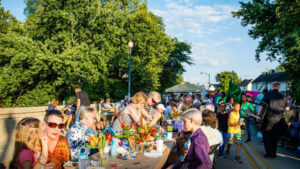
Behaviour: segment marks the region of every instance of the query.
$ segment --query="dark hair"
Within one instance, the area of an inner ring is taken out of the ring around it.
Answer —
[[[60,118],[64,119],[64,117],[61,111],[57,110],[50,110],[45,114],[44,119],[45,120],[43,121],[48,122],[49,118],[49,117],[53,115],[54,116],[60,117]]]
[[[202,112],[202,124],[206,126],[211,126],[209,127],[216,128],[217,126],[217,119],[216,114],[212,111],[208,109],[204,109]]]
[[[235,102],[233,106],[240,105],[242,105],[238,102]]]
[[[226,103],[229,103],[232,97],[228,96],[226,99]]]
[[[268,89],[265,89],[261,92],[265,94],[268,93]]]
[[[75,87],[75,89],[82,89],[80,88],[82,87],[79,86]]]
[[[244,102],[242,100],[243,95],[244,96],[246,97],[248,96],[244,93],[241,94],[240,103]]]

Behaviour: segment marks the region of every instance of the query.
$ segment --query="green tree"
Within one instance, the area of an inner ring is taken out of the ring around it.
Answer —
[[[251,26],[248,33],[251,38],[255,39],[259,39],[259,44],[256,50],[256,60],[259,61],[261,57],[261,53],[267,53],[267,57],[266,59],[271,61],[276,60],[280,62],[289,74],[289,78],[292,83],[293,95],[294,93],[299,101],[300,97],[300,80],[299,76],[300,72],[300,6],[300,0],[276,0],[272,1],[268,0],[254,0],[250,2],[240,2],[242,8],[237,11],[232,13],[234,17],[241,19],[241,25],[245,27],[247,26]]]
[[[159,89],[160,92],[164,92],[165,89],[173,86],[182,82],[183,80],[182,74],[185,72],[184,65],[183,66],[184,63],[189,65],[193,64],[191,56],[190,57],[191,51],[191,45],[185,42],[181,42],[176,38],[174,38],[173,41],[175,47],[174,49],[168,58],[168,60],[166,64],[164,64],[163,70],[161,74],[160,79],[161,85]]]
[[[132,54],[132,92],[144,90],[157,90],[160,85],[160,75],[167,60],[174,47],[172,40],[165,32],[162,20],[147,9],[147,4],[142,1],[136,0],[113,1],[87,0],[72,0],[68,1],[62,0],[28,0],[25,12],[28,16],[24,25],[11,22],[11,19],[6,19],[5,25],[8,30],[0,34],[0,68],[2,73],[0,77],[0,99],[3,106],[28,106],[45,105],[52,98],[57,98],[61,101],[70,97],[74,96],[73,88],[79,84],[88,93],[91,100],[96,100],[100,97],[110,97],[114,99],[122,99],[127,92],[128,77],[129,51],[127,44],[131,38],[135,43]],[[22,31],[13,31],[10,25],[17,25],[21,25]]]
[[[218,90],[221,92],[225,92],[225,94],[228,90],[230,81],[231,81],[232,79],[235,84],[239,84],[241,81],[241,80],[238,76],[236,72],[232,71],[233,72],[229,71],[223,71],[225,72],[218,73],[215,78],[218,83],[219,81]]]
[[[3,34],[5,34],[12,30],[14,31],[18,31],[20,32],[22,30],[21,23],[17,21],[17,19],[13,16],[11,15],[9,11],[5,11],[4,7],[1,7],[0,8],[0,35],[1,33],[3,37]],[[0,6],[1,6],[1,0],[0,1]]]

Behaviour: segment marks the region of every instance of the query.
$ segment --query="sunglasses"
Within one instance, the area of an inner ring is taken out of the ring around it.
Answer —
[[[152,103],[157,104],[157,103],[152,97]]]
[[[59,129],[63,129],[64,127],[64,123],[56,124],[58,123],[48,122],[47,124],[50,128],[54,128],[58,127]]]

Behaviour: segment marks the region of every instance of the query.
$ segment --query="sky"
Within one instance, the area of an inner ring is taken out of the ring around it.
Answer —
[[[148,9],[163,19],[165,26],[165,30],[170,37],[177,37],[180,41],[184,41],[190,44],[192,48],[192,52],[191,56],[193,60],[194,65],[184,65],[186,72],[183,74],[184,80],[193,83],[208,83],[208,75],[199,73],[204,72],[210,75],[211,83],[215,83],[215,75],[223,71],[235,71],[241,79],[254,79],[260,75],[266,68],[273,69],[277,67],[279,62],[273,62],[265,61],[266,56],[262,55],[260,63],[255,61],[255,50],[258,44],[258,40],[254,40],[248,36],[248,31],[249,27],[242,27],[239,19],[232,17],[231,12],[239,9],[240,5],[237,0],[148,0]],[[24,0],[2,0],[2,6],[18,19],[25,22],[26,18],[23,13],[25,7]]]

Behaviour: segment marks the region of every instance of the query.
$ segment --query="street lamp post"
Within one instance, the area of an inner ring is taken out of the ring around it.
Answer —
[[[131,55],[133,44],[132,40],[131,39],[128,43],[129,51],[129,66],[128,81],[128,103],[130,100],[130,95],[131,81]]]
[[[209,86],[210,84],[210,74],[205,72],[200,72],[200,74],[206,74],[208,76]]]
[[[266,67],[265,71],[266,77],[266,86],[265,84],[266,88],[267,89],[268,89],[268,85],[267,87],[268,83],[267,79],[268,77],[268,69]]]

